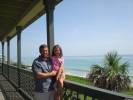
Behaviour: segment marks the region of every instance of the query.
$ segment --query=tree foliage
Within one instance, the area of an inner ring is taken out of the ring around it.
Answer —
[[[117,53],[118,52],[110,52],[105,55],[104,63],[103,66],[97,65],[92,65],[90,73],[88,74],[88,78],[95,86],[106,89],[114,91],[120,91],[124,89],[127,89],[128,88],[131,81],[130,80],[128,74],[128,69],[129,65],[128,62],[123,62],[125,63],[121,62],[121,58],[122,59]]]

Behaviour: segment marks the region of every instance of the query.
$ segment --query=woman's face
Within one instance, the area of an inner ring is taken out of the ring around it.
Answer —
[[[60,48],[55,48],[54,52],[55,56],[60,57]]]

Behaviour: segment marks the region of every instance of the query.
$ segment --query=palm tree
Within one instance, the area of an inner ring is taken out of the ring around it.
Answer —
[[[117,52],[109,52],[111,53],[107,53],[107,56],[106,54],[103,66],[97,65],[92,65],[92,67],[90,73],[89,75],[88,73],[88,78],[95,86],[106,89],[114,91],[120,91],[124,89],[127,89],[128,88],[131,81],[130,80],[128,74],[128,66],[129,66],[128,62],[126,62],[122,63],[121,60],[122,58],[119,56],[118,56]]]

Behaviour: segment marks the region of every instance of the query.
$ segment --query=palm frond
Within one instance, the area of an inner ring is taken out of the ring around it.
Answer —
[[[118,54],[117,52],[109,52],[109,54],[108,52],[106,56],[105,54],[104,66],[96,65],[92,65],[91,72],[89,75],[89,79],[94,83],[94,85],[98,87],[107,89],[115,91],[120,91],[120,90],[128,88],[131,81],[130,80],[128,74],[128,69],[129,65],[128,62],[126,62],[122,63],[121,60],[122,59]]]
[[[128,74],[128,70],[129,64],[130,63],[126,62],[122,64],[121,63],[120,68],[121,74]]]

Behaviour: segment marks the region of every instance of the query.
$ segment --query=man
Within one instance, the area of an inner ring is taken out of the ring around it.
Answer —
[[[32,68],[33,73],[35,81],[35,95],[34,99],[37,100],[54,100],[54,90],[53,86],[54,82],[54,77],[56,74],[56,72],[54,71],[52,71],[51,61],[49,57],[49,54],[47,45],[44,44],[39,47],[40,56],[33,61]]]

